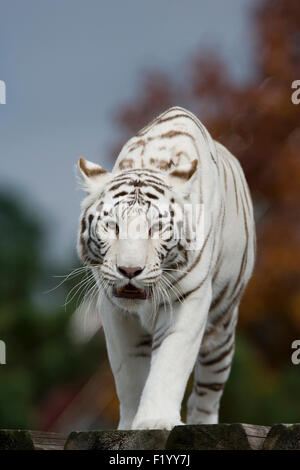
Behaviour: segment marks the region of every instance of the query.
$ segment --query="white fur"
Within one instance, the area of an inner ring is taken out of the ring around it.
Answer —
[[[165,286],[165,292],[171,301],[172,309],[165,304],[159,307],[150,300],[133,300],[114,298],[107,285],[104,292],[100,279],[111,274],[119,286],[124,282],[116,270],[116,265],[145,266],[145,270],[133,281],[136,286],[142,287],[149,272],[155,268],[158,278],[161,274],[161,266],[156,267],[157,261],[156,250],[160,246],[158,241],[133,239],[113,241],[102,265],[91,267],[99,287],[98,305],[105,334],[109,358],[114,375],[120,404],[120,416],[119,429],[170,429],[181,422],[180,409],[188,378],[194,369],[195,385],[188,403],[188,423],[214,423],[218,421],[219,404],[223,389],[218,387],[228,378],[233,353],[234,333],[240,299],[252,272],[255,254],[255,232],[251,201],[242,170],[236,159],[221,145],[213,141],[208,132],[195,116],[181,108],[172,108],[162,115],[124,146],[110,175],[105,174],[105,181],[99,177],[89,185],[88,177],[84,176],[84,184],[90,194],[84,202],[82,218],[90,212],[96,215],[96,207],[100,200],[113,201],[108,185],[117,176],[132,168],[157,169],[164,162],[173,162],[167,170],[161,169],[159,174],[171,188],[165,196],[168,200],[173,196],[180,204],[185,200],[192,204],[204,204],[204,234],[205,246],[199,259],[200,249],[188,252],[188,262],[181,270],[169,272],[168,281],[172,287]],[[194,158],[198,161],[197,171],[185,182],[173,170],[188,171]],[[179,292],[187,295],[182,302],[175,300]],[[84,258],[83,241],[79,246],[80,257]],[[149,336],[152,341],[152,350],[144,339]]]

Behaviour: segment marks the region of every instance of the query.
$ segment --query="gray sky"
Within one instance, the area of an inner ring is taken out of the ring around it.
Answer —
[[[18,193],[34,213],[41,215],[48,228],[46,256],[52,259],[68,260],[74,251],[81,193],[76,190],[73,166],[80,155],[106,166],[108,148],[114,141],[114,134],[117,130],[112,120],[112,111],[132,97],[139,86],[142,70],[154,68],[178,75],[189,57],[200,47],[208,46],[215,47],[225,58],[238,78],[246,78],[251,68],[251,45],[249,5],[253,7],[253,0],[151,0],[32,0],[0,0],[0,80],[6,81],[7,105],[0,105],[0,185]]]

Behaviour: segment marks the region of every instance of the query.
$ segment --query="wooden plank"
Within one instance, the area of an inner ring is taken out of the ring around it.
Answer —
[[[286,425],[281,424],[272,426],[274,427],[235,423],[228,424],[176,426],[171,432],[157,430],[139,431],[97,431],[75,432],[68,434],[38,431],[16,430],[0,430],[0,449],[25,449],[48,450],[62,450],[66,447],[70,449],[87,449],[91,448],[108,449],[125,449],[129,450],[150,448],[157,449],[182,450],[231,449],[265,450],[274,449],[300,449],[300,424]]]
[[[253,450],[262,450],[263,448],[264,443],[265,439],[271,428],[268,426],[261,426],[250,424],[242,424],[243,427],[246,433],[250,447]]]
[[[28,431],[31,436],[36,450],[63,450],[65,443],[67,439],[68,435],[50,432],[32,431]]]

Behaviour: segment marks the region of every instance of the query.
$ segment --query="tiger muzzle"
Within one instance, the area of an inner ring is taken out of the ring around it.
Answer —
[[[113,295],[116,297],[120,298],[135,299],[145,300],[150,296],[148,295],[145,289],[138,288],[130,283],[120,288],[114,287],[113,290]]]

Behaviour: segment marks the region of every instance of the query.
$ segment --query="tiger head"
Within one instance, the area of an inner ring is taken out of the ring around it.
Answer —
[[[78,242],[78,252],[82,262],[92,270],[97,285],[114,304],[128,311],[135,311],[146,301],[151,301],[158,305],[170,296],[172,285],[181,275],[188,260],[187,244],[190,234],[186,224],[185,207],[190,202],[192,178],[195,170],[181,184],[179,174],[166,174],[156,169],[132,169],[114,173],[109,173],[97,165],[80,158],[78,166],[81,185],[88,193],[82,205]],[[197,165],[192,163],[196,170]]]

